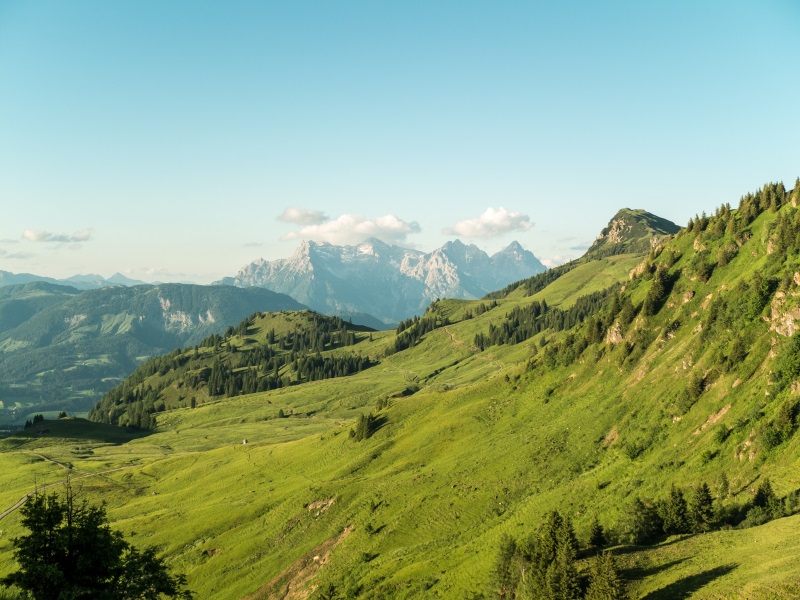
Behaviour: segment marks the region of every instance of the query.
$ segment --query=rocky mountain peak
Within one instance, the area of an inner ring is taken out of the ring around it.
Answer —
[[[517,244],[514,252],[490,257],[477,246],[454,240],[429,253],[387,244],[372,237],[355,246],[338,246],[326,243],[303,241],[288,260],[256,261],[243,267],[235,277],[222,279],[219,283],[241,287],[257,286],[285,293],[319,312],[344,316],[351,314],[370,314],[386,323],[394,323],[422,312],[433,299],[442,297],[461,298],[479,298],[510,283],[545,270],[544,266],[530,253]]]
[[[648,251],[654,240],[658,241],[667,236],[677,233],[681,228],[675,223],[641,209],[623,208],[617,212],[607,225],[600,233],[588,251],[586,255],[606,256],[606,255]]]

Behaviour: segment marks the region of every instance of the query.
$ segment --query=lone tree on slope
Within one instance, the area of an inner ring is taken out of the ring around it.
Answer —
[[[181,575],[170,575],[163,560],[157,557],[152,547],[140,551],[124,540],[122,534],[109,528],[105,505],[93,506],[85,500],[78,502],[68,481],[63,501],[56,493],[37,493],[20,509],[23,525],[31,532],[13,541],[19,569],[1,580],[2,585],[17,587],[27,592],[35,600],[158,600],[164,597],[189,600],[194,597],[185,587],[185,578]]]

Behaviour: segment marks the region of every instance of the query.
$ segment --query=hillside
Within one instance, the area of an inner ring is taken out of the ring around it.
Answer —
[[[220,334],[230,325],[259,310],[300,309],[302,305],[283,295],[259,289],[164,284],[157,286],[115,287],[81,292],[75,288],[39,282],[0,288],[0,402],[0,421],[24,421],[32,411],[88,411],[102,394],[127,376],[145,359],[187,345],[195,345],[213,333]]]
[[[370,315],[381,322],[394,324],[411,316],[421,314],[432,301],[439,298],[475,299],[509,283],[545,270],[540,260],[516,242],[491,257],[474,245],[466,245],[456,239],[429,253],[386,244],[375,238],[355,246],[339,246],[311,241],[303,242],[290,258],[271,261],[260,259],[243,267],[235,277],[222,279],[219,283],[241,287],[258,286],[285,293],[320,313],[338,315],[368,325],[373,325],[371,321],[357,320],[363,315]]]
[[[584,256],[525,279],[513,282],[503,288],[487,294],[485,298],[494,299],[505,298],[511,296],[531,296],[544,289],[568,272],[580,266],[584,273],[605,272],[607,282],[617,280],[620,276],[618,267],[629,265],[628,259],[639,255],[646,254],[657,248],[679,231],[680,227],[670,221],[640,209],[635,210],[624,208],[619,211],[602,230]]]
[[[367,332],[301,312],[257,316],[201,347],[159,359],[106,397],[130,416],[140,407],[155,420],[152,432],[70,420],[47,422],[49,434],[33,429],[0,441],[0,507],[10,507],[36,485],[61,481],[68,466],[88,497],[107,501],[111,518],[133,543],[156,544],[172,568],[184,572],[199,597],[245,598],[497,598],[501,543],[513,538],[522,548],[554,509],[569,517],[584,548],[594,519],[603,525],[632,598],[774,598],[800,595],[800,567],[793,558],[800,543],[800,438],[797,433],[800,378],[800,181],[791,192],[774,183],[742,198],[737,209],[721,205],[712,217],[700,217],[646,254],[608,254],[560,270],[548,281],[524,284],[485,300],[445,300],[434,303],[423,316],[403,322],[395,331]],[[276,356],[289,357],[276,368],[287,385],[254,393],[212,393],[211,371],[229,367],[227,382],[252,370],[257,386],[275,376]],[[369,367],[332,378],[310,380],[307,359],[368,359]],[[701,523],[681,517],[679,497],[691,506],[706,484],[714,507]],[[16,512],[3,518],[0,557],[11,557],[9,540],[21,531]],[[580,551],[575,566],[580,577],[588,575],[591,551]],[[188,388],[196,395],[194,408],[186,405]],[[515,555],[515,566],[527,565],[524,553]],[[156,391],[152,412],[145,396]],[[0,576],[12,568],[1,561]],[[323,337],[338,331],[336,343]]]

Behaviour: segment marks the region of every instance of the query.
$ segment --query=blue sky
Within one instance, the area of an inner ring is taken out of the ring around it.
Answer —
[[[430,250],[455,237],[494,252],[516,239],[551,265],[579,255],[620,207],[643,208],[684,225],[691,215],[737,199],[767,181],[784,180],[790,188],[800,171],[800,4],[794,0],[671,2],[356,2],[0,1],[0,270],[58,276],[92,272],[108,276],[117,271],[145,280],[210,282],[261,256],[270,259],[289,256],[301,238],[347,243],[372,234],[392,243]]]

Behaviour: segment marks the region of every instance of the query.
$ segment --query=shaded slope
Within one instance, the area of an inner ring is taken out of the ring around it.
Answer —
[[[0,390],[6,402],[15,401],[44,410],[88,410],[111,385],[129,375],[144,358],[168,352],[174,348],[198,343],[212,333],[220,333],[231,324],[258,310],[298,309],[303,307],[291,298],[265,290],[174,284],[153,286],[117,287],[81,292],[73,288],[44,283],[31,283],[27,285],[0,287]]]

